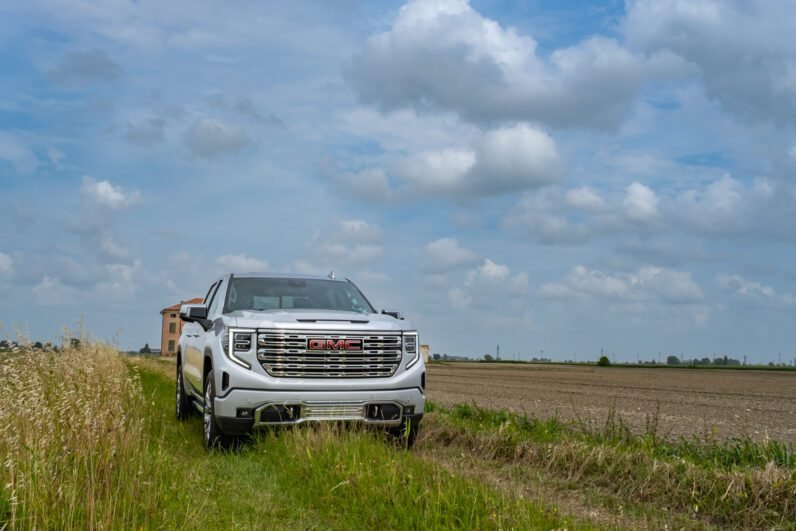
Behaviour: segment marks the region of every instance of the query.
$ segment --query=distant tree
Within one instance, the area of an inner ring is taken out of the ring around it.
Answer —
[[[602,367],[606,367],[611,365],[611,363],[608,357],[604,355],[599,358],[597,365]]]
[[[448,360],[448,356],[447,353],[444,353],[443,356],[443,360],[446,361]]]
[[[704,365],[710,365],[711,363],[711,362],[710,358],[706,357],[703,357],[699,362],[699,364]]]
[[[681,363],[679,358],[677,356],[673,355],[669,355],[667,358],[666,363],[668,365],[678,365]]]
[[[151,349],[148,344],[149,343],[145,343],[144,347],[142,347],[139,351],[139,353],[144,354],[149,354],[151,353]]]
[[[71,338],[70,341],[70,346],[74,349],[79,349],[81,345],[81,343],[80,339],[76,338]]]
[[[439,360],[441,359],[441,355],[438,353],[434,353],[432,357],[434,361],[435,360]]]
[[[36,341],[33,346],[34,348],[39,350],[43,349],[44,345],[39,341]]]
[[[485,361],[490,362],[494,360],[494,358],[489,354],[485,354],[483,358],[484,360]]]
[[[10,346],[7,340],[0,340],[0,349],[2,349],[4,350],[9,348]]]

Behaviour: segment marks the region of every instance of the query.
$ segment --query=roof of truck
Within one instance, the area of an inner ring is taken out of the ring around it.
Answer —
[[[329,276],[315,275],[284,273],[264,273],[250,272],[248,273],[234,273],[234,278],[274,278],[297,279],[327,280],[346,281],[344,278],[330,278]]]

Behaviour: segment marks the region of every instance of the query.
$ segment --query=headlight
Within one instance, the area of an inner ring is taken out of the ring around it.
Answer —
[[[406,366],[406,370],[410,368],[418,362],[420,358],[418,347],[418,336],[417,332],[411,332],[409,333],[404,333],[403,337],[404,345],[404,352],[410,356],[410,359]]]
[[[256,332],[250,329],[241,329],[229,328],[222,334],[221,343],[225,353],[232,361],[250,370],[251,365],[236,355],[243,354],[251,352],[253,343],[253,337]]]

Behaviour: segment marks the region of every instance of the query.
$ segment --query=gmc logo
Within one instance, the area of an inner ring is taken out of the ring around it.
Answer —
[[[308,341],[308,350],[335,350],[362,351],[363,343],[362,339],[334,339],[310,338]]]

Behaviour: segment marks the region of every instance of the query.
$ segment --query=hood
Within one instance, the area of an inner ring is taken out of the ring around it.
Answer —
[[[309,330],[361,331],[391,331],[414,330],[412,324],[407,320],[399,320],[389,316],[375,313],[371,314],[364,314],[355,312],[303,309],[273,310],[258,311],[242,310],[225,314],[224,318],[235,320],[231,325],[242,328],[267,328]]]

